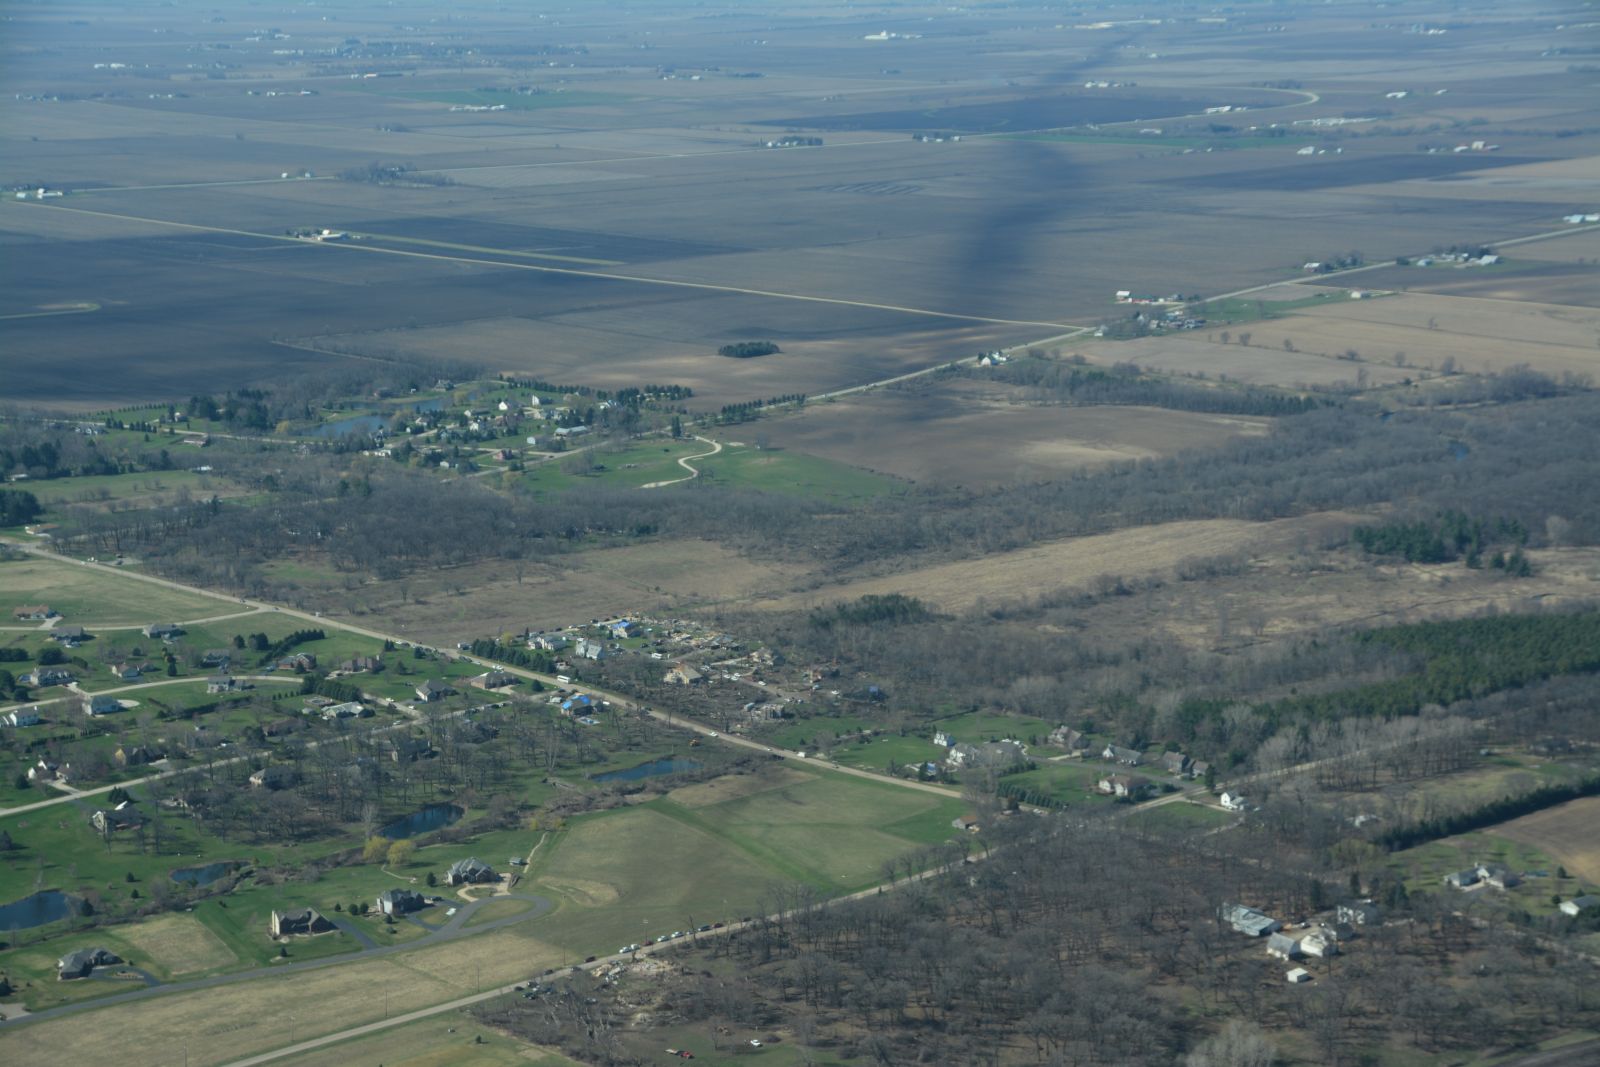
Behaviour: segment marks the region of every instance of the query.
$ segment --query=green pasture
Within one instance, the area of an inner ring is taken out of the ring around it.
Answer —
[[[906,485],[895,479],[831,460],[789,450],[726,445],[720,454],[691,462],[711,484],[769,492],[811,497],[841,504],[856,503],[903,491]],[[752,427],[741,427],[736,432],[753,434],[760,431]]]
[[[185,592],[62,560],[28,557],[0,562],[0,587],[7,597],[6,620],[10,619],[10,607],[22,604],[45,603],[62,615],[64,623],[81,625],[93,632],[95,625],[142,625],[154,622],[170,622],[214,616],[237,610],[227,599]]]

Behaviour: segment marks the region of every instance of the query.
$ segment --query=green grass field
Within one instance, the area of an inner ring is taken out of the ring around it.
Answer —
[[[1007,789],[1016,787],[1049,799],[1060,805],[1109,804],[1113,801],[1094,792],[1095,783],[1106,774],[1114,773],[1116,769],[1109,764],[1098,762],[1067,761],[1063,762],[1042,762],[1035,769],[1006,776],[1000,780]]]
[[[0,562],[0,587],[5,590],[8,605],[46,603],[62,615],[65,622],[90,628],[98,625],[130,625],[204,618],[239,610],[227,600],[182,592],[150,583],[126,578],[69,562],[31,557]],[[10,606],[6,607],[6,619],[10,617]]]
[[[1190,307],[1193,315],[1206,319],[1209,326],[1222,326],[1281,318],[1297,310],[1327,306],[1349,299],[1345,292],[1317,294],[1294,300],[1254,300],[1247,298],[1233,298],[1206,302]]]
[[[184,489],[203,499],[213,494],[227,495],[232,485],[214,475],[181,470],[51,479],[28,482],[27,489],[47,508],[67,503],[103,503],[144,500],[153,496],[171,494]]]
[[[1181,832],[1189,831],[1202,832],[1225,826],[1234,821],[1236,816],[1216,808],[1190,803],[1173,803],[1146,810],[1136,811],[1129,819],[1144,827]]]
[[[693,462],[705,478],[719,485],[811,497],[841,504],[854,503],[904,491],[905,484],[895,479],[815,456],[778,449],[758,449],[741,445],[728,445],[717,455]],[[740,427],[731,432],[754,435],[760,431],[750,427]]]
[[[287,1067],[348,1067],[353,1064],[386,1064],[390,1067],[580,1067],[577,1063],[555,1051],[526,1045],[491,1029],[474,1024],[464,1016],[452,1013],[384,1030],[279,1061]]]
[[[677,464],[677,458],[706,451],[707,447],[703,442],[662,439],[616,449],[602,448],[533,465],[517,479],[519,487],[538,495],[551,495],[582,485],[601,485],[614,488],[638,488],[650,483],[688,477],[690,472]],[[593,465],[579,472],[587,464]]]

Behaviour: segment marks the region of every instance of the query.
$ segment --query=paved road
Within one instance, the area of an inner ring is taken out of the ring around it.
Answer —
[[[21,1018],[0,1021],[0,1032],[10,1028],[155,996],[260,980],[280,975],[357,962],[427,947],[466,935],[482,933],[541,917],[553,909],[553,902],[542,896],[512,893],[489,897],[472,903],[441,905],[458,907],[457,915],[418,939],[370,948],[327,958],[260,967],[253,970],[179,982],[153,985],[118,994],[29,1013]],[[534,902],[529,911],[488,921],[466,929],[465,924],[483,904],[508,898]],[[371,939],[357,935],[357,940],[371,944]]]

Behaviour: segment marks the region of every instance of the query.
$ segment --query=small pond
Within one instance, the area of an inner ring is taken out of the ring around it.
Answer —
[[[595,775],[592,780],[596,782],[625,781],[635,781],[650,777],[671,774],[684,773],[700,769],[702,764],[693,760],[673,758],[662,758],[634,767]]]
[[[22,899],[0,907],[0,930],[28,929],[66,918],[78,912],[82,902],[60,891],[52,889],[36,893]]]
[[[205,865],[174,870],[170,876],[174,881],[195,886],[203,886],[208,885],[228,875],[242,864],[237,861],[221,861]]]
[[[312,436],[322,438],[335,438],[353,434],[372,434],[387,427],[388,418],[378,415],[360,415],[325,424],[312,431]]]
[[[437,830],[458,821],[464,810],[452,804],[434,804],[384,826],[378,832],[379,836],[392,840],[398,840]]]

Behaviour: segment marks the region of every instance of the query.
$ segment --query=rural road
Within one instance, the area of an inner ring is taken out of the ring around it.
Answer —
[[[679,484],[699,477],[699,470],[691,465],[688,461],[702,459],[719,454],[723,449],[722,444],[700,436],[696,435],[695,439],[703,442],[712,446],[709,451],[679,458],[676,463],[689,472],[687,476],[675,479],[652,482],[640,487],[644,489],[654,489]]]

